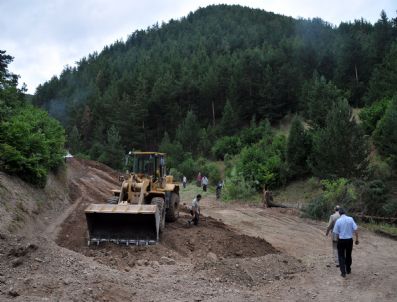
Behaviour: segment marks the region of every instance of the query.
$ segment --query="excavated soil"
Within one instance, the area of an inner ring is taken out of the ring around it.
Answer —
[[[220,259],[227,258],[244,258],[264,256],[268,254],[274,254],[278,251],[264,240],[256,237],[238,234],[221,222],[209,217],[202,216],[199,226],[189,226],[187,222],[189,218],[186,209],[182,209],[178,221],[171,223],[167,223],[165,231],[161,234],[160,243],[152,246],[132,246],[118,245],[111,243],[103,243],[98,246],[87,246],[87,228],[84,210],[91,202],[104,203],[109,196],[110,190],[106,192],[99,190],[91,183],[92,177],[88,180],[78,178],[80,193],[75,197],[78,204],[61,225],[59,234],[56,240],[57,244],[92,258],[101,263],[117,269],[124,269],[134,266],[137,261],[160,261],[162,257],[166,256],[180,262],[200,263],[209,255]],[[89,166],[97,174],[95,167]]]
[[[397,277],[395,273],[397,269],[396,242],[361,230],[360,246],[354,246],[352,274],[345,279],[340,277],[338,269],[333,266],[329,239],[324,236],[325,224],[302,219],[294,212],[283,209],[263,209],[238,203],[224,203],[216,201],[213,195],[205,193],[202,202],[203,218],[199,226],[187,227],[188,214],[184,210],[178,222],[167,224],[158,245],[142,247],[107,244],[88,247],[86,243],[86,226],[83,209],[91,203],[104,203],[109,196],[112,189],[119,187],[118,173],[103,165],[94,162],[73,159],[67,163],[67,190],[64,190],[64,181],[53,179],[43,192],[21,186],[21,182],[4,176],[0,178],[0,195],[7,200],[0,200],[0,213],[5,213],[4,226],[13,219],[12,204],[21,201],[16,208],[24,209],[20,214],[25,216],[13,225],[26,225],[17,233],[11,234],[0,223],[0,301],[193,301],[377,301],[395,301]],[[182,190],[182,202],[188,203],[192,196],[188,190]],[[37,207],[37,202],[47,199],[53,201],[45,207]]]

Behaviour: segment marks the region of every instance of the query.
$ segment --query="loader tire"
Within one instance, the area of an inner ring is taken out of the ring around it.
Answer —
[[[108,197],[107,202],[109,204],[118,204],[119,198],[119,196],[113,196],[109,198]]]
[[[171,193],[171,198],[169,208],[167,209],[166,216],[166,221],[169,222],[174,222],[178,219],[179,215],[179,206],[180,198],[178,194],[174,192]]]
[[[165,227],[165,212],[164,199],[159,197],[154,197],[153,199],[152,197],[151,204],[153,205],[157,205],[160,211],[160,223],[159,232],[162,233]]]

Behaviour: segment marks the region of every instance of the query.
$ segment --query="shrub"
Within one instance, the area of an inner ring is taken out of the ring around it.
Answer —
[[[390,165],[389,165],[387,161],[385,161],[378,157],[375,158],[375,159],[371,161],[368,168],[369,172],[369,176],[374,179],[389,180],[392,176],[392,169]]]
[[[355,200],[357,200],[357,195],[353,185],[351,185],[348,180],[344,178],[341,178],[333,181],[331,180],[324,180],[320,182],[323,186],[323,193],[319,196],[310,201],[308,205],[304,208],[304,212],[310,217],[316,219],[325,219],[329,217],[330,213],[332,213],[335,205],[341,205],[345,209],[349,211],[352,207]]]
[[[397,199],[395,198],[388,200],[383,207],[383,210],[385,214],[392,217],[396,217],[397,215]]]
[[[212,148],[212,152],[216,159],[224,160],[225,156],[228,155],[233,155],[238,154],[241,150],[241,143],[239,138],[235,136],[225,136],[217,140]]]
[[[169,175],[172,175],[174,179],[174,181],[178,181],[182,180],[183,176],[183,174],[176,169],[175,168],[171,168],[169,172]]]
[[[379,121],[383,116],[387,108],[391,101],[387,99],[383,99],[383,100],[372,104],[371,106],[363,108],[359,114],[360,120],[361,120],[361,124],[364,130],[367,134],[372,134],[372,133],[376,128],[377,124]]]
[[[41,186],[45,185],[48,171],[57,167],[63,163],[65,137],[64,130],[57,120],[52,118],[44,111],[27,105],[8,120],[0,124],[0,169],[8,173],[17,175],[28,182]]]
[[[231,176],[226,178],[224,187],[222,191],[222,198],[227,201],[232,200],[244,200],[251,199],[256,194],[256,190],[254,189],[254,185],[250,182],[245,180],[243,176],[238,174],[235,168],[231,172]]]
[[[181,174],[186,176],[187,178],[191,179],[193,178],[198,174],[199,170],[197,162],[190,156],[178,165],[177,166],[177,170],[180,171]]]
[[[380,152],[383,155],[391,158],[395,165],[397,162],[397,108],[397,97],[392,100],[383,117],[378,123],[376,128],[373,134],[374,141]]]
[[[285,160],[285,151],[286,141],[284,136],[277,136],[269,143],[266,138],[257,144],[243,149],[236,164],[237,170],[245,179],[254,185],[259,191],[265,186],[269,188],[274,188],[285,184],[287,172]]]

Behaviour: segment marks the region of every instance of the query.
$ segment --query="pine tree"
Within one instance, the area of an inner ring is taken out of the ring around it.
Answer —
[[[220,128],[221,135],[225,136],[229,136],[235,134],[238,130],[238,116],[236,115],[234,110],[229,100],[227,100],[226,104],[225,104],[222,116],[222,119],[219,126]]]
[[[198,145],[199,140],[199,136],[200,126],[197,120],[197,118],[193,111],[189,110],[187,113],[185,118],[182,122],[178,128],[176,132],[176,140],[180,142],[186,152],[196,153]]]
[[[366,169],[368,162],[369,147],[362,130],[356,123],[352,116],[352,111],[346,99],[336,102],[327,116],[326,121],[326,127],[315,130],[313,136],[313,143],[312,154],[310,160],[310,165],[313,173],[318,176],[327,178],[340,177],[358,177],[363,175]]]
[[[377,126],[373,135],[375,143],[381,153],[385,156],[391,157],[396,164],[397,156],[397,102],[397,98],[394,98],[386,110],[385,114],[379,122]]]
[[[121,145],[121,138],[117,129],[113,124],[107,131],[107,141],[104,147],[104,151],[98,160],[116,169],[121,169],[123,162],[124,151]]]
[[[328,82],[324,77],[320,76],[316,73],[314,73],[312,80],[305,85],[301,98],[302,106],[306,109],[305,113],[310,125],[313,127],[324,127],[326,122],[326,117],[333,104],[344,96],[343,92],[336,87],[332,82]]]
[[[81,139],[80,134],[76,126],[74,126],[70,132],[68,138],[68,143],[69,151],[73,154],[80,152],[81,146]]]
[[[303,124],[301,120],[298,116],[295,116],[292,123],[287,142],[287,148],[286,152],[289,175],[292,178],[298,175],[304,175],[308,170],[307,160],[310,152],[309,139],[307,134],[305,131]]]

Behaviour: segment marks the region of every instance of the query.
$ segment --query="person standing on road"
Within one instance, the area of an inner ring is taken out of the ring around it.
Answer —
[[[188,222],[189,224],[193,223],[194,225],[198,225],[200,212],[200,204],[201,196],[199,193],[196,197],[196,198],[193,199],[191,208],[190,213],[192,217],[192,219]]]
[[[202,178],[202,183],[203,191],[206,192],[207,190],[208,182],[208,178],[204,175]]]
[[[183,184],[183,188],[186,188],[187,180],[186,176],[183,176],[183,182],[182,180]]]
[[[328,235],[331,230],[332,236],[332,248],[333,254],[335,261],[337,267],[339,267],[338,253],[337,246],[338,240],[338,236],[334,233],[332,231],[334,227],[335,223],[340,216],[339,212],[339,208],[341,208],[337,205],[334,210],[335,212],[331,215],[330,216],[329,221],[325,235],[328,236]]]
[[[344,210],[340,208],[339,210],[340,218],[336,220],[333,230],[334,233],[338,235],[338,242],[337,244],[339,263],[342,277],[346,277],[346,275],[351,273],[352,256],[353,242],[353,234],[355,234],[355,244],[357,245],[359,244],[358,235],[358,228],[355,222],[352,217],[346,215]]]

